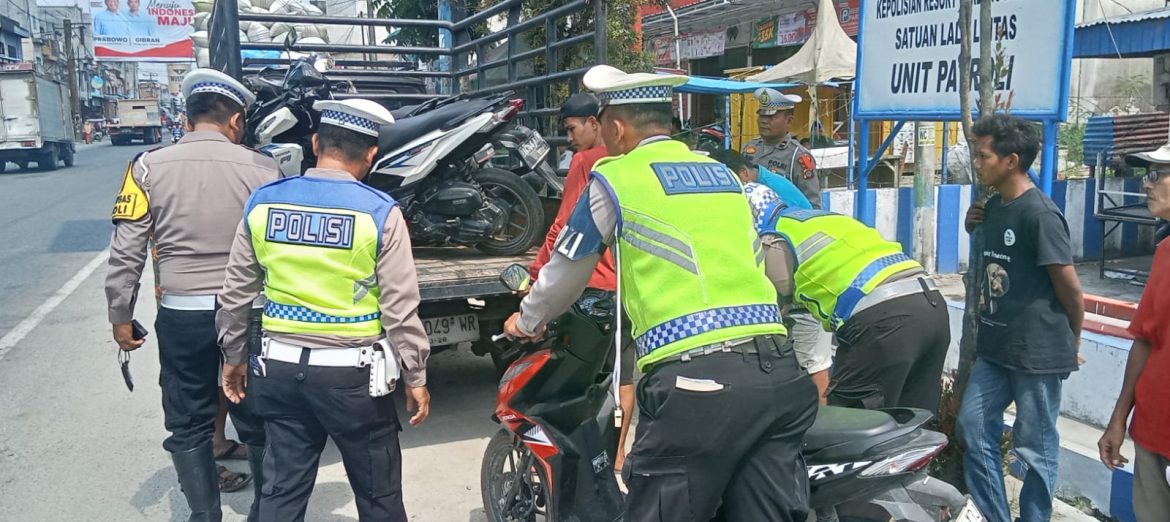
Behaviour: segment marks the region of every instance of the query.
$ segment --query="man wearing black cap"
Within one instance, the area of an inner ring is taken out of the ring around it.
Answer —
[[[549,261],[557,238],[564,227],[587,183],[594,164],[608,154],[600,137],[599,102],[593,94],[579,93],[570,97],[561,107],[561,120],[574,153],[565,183],[561,206],[541,248],[529,270],[534,280],[538,278],[540,269]],[[614,460],[615,470],[621,471],[625,458],[625,444],[634,405],[633,366],[633,354],[627,334],[622,340],[621,365],[619,373],[620,403],[622,414],[618,451]],[[585,292],[600,291],[612,294],[616,291],[616,277],[612,254],[606,253],[594,269]],[[623,328],[622,333],[628,333],[628,328]]]

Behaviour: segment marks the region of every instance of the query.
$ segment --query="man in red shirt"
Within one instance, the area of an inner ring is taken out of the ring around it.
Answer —
[[[1128,430],[1135,444],[1133,505],[1138,522],[1162,522],[1170,520],[1170,435],[1170,356],[1170,241],[1163,241],[1157,248],[1147,285],[1128,331],[1136,337],[1128,357],[1123,385],[1108,427],[1098,444],[1102,462],[1111,470],[1122,466],[1129,461],[1119,453],[1125,437],[1127,421],[1132,410],[1134,416]],[[1144,187],[1148,197],[1147,207],[1155,218],[1170,219],[1170,143],[1155,151],[1130,155],[1126,160],[1130,165],[1147,168]]]
[[[549,261],[553,248],[560,233],[587,184],[594,164],[608,153],[599,135],[600,123],[597,118],[600,106],[596,97],[587,93],[579,93],[570,97],[561,107],[561,119],[569,140],[570,147],[574,152],[565,183],[560,207],[543,244],[530,268],[534,282],[539,276],[540,269]],[[622,416],[618,450],[614,464],[615,470],[620,471],[624,465],[626,440],[635,401],[633,379],[634,358],[629,335],[629,325],[623,316],[619,389]],[[616,271],[612,254],[607,251],[597,265],[586,288],[614,294],[617,287]]]

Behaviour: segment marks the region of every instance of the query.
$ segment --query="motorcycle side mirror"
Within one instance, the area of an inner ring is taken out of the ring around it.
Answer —
[[[514,292],[526,292],[529,288],[531,284],[531,277],[527,267],[518,263],[514,263],[503,270],[500,275],[500,279],[501,283]]]
[[[290,28],[284,39],[284,45],[285,51],[291,51],[293,46],[296,44],[299,38],[296,28]],[[290,54],[291,59],[291,53]]]

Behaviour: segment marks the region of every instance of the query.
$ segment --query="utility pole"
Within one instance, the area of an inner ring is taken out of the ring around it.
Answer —
[[[934,218],[936,211],[935,185],[934,181],[936,140],[934,124],[926,122],[917,122],[915,136],[915,173],[913,189],[914,229],[913,255],[928,273],[934,273],[936,269],[936,234],[937,224]]]
[[[75,53],[73,43],[73,32],[72,21],[66,18],[63,23],[67,61],[70,101],[70,107],[73,115],[80,116],[80,111],[78,89],[77,66]]]

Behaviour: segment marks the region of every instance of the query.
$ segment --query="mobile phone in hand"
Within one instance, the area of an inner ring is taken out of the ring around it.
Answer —
[[[149,332],[136,320],[132,320],[131,324],[132,328],[132,340],[142,340],[147,336]]]

